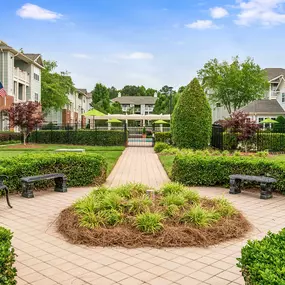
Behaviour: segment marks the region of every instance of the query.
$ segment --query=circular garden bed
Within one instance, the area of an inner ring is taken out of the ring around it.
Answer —
[[[87,196],[77,201],[70,207],[62,211],[58,220],[58,229],[69,241],[73,243],[97,246],[110,246],[141,247],[145,246],[158,247],[210,246],[234,238],[241,238],[250,228],[250,224],[236,208],[224,198],[216,198],[212,199],[200,197],[198,193],[176,183],[168,183],[158,191],[149,190],[147,186],[139,184],[129,184],[114,188],[102,187],[94,190]]]

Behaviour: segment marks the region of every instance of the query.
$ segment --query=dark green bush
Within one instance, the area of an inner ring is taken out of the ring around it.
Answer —
[[[221,185],[229,185],[229,175],[234,174],[239,174],[264,176],[269,176],[278,180],[275,186],[278,191],[285,193],[285,166],[284,162],[276,160],[270,160],[262,157],[236,156],[215,156],[189,155],[182,154],[175,157],[172,172],[172,180],[191,186],[198,185],[208,186]]]
[[[21,141],[21,133],[14,132],[10,132],[8,131],[6,132],[0,132],[0,144],[4,143],[2,142],[6,143],[10,141]]]
[[[171,129],[173,144],[179,148],[204,149],[208,147],[210,140],[212,132],[212,128],[211,109],[205,94],[198,80],[199,79],[194,78],[191,82],[185,89],[179,98],[172,115],[172,125]]]
[[[285,285],[285,254],[284,256],[285,248],[285,229],[284,229],[277,234],[269,232],[267,236],[261,240],[248,241],[247,245],[243,248],[241,254],[241,258],[238,258],[238,262],[237,266],[241,268],[243,276],[245,280],[248,285]]]
[[[171,133],[169,132],[156,132],[155,135],[155,141],[158,142],[162,142],[166,143],[171,144]]]
[[[84,130],[79,130],[75,131],[71,130],[67,131],[68,130],[57,130],[53,131],[49,130],[43,130],[41,131],[36,131],[32,132],[29,138],[29,142],[43,143],[56,144],[68,144],[89,145],[110,146],[125,145],[125,135],[124,131],[106,131]]]
[[[1,175],[6,175],[10,178],[5,182],[10,191],[20,190],[21,188],[20,178],[30,176],[53,173],[64,173],[67,177],[67,183],[69,187],[80,186],[85,186],[95,184],[99,184],[105,181],[107,165],[105,158],[97,154],[88,154],[64,153],[44,154],[34,154],[22,155],[14,157],[4,158],[0,158],[0,171]],[[36,188],[45,188],[52,185],[53,181],[44,181],[36,183]]]
[[[170,145],[166,143],[162,142],[157,142],[156,144],[155,142],[154,151],[157,153],[159,153],[166,149],[169,149],[170,147]]]
[[[11,242],[13,234],[8,230],[2,227],[0,227],[0,284],[7,285],[15,285],[16,283],[15,276],[16,278],[16,270],[14,266],[13,268],[13,265],[15,261],[15,254],[14,249]]]

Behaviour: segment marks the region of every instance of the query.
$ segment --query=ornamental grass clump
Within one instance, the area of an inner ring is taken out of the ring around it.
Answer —
[[[136,216],[136,227],[141,231],[145,233],[152,234],[154,234],[160,231],[163,227],[162,221],[163,219],[162,215],[159,213],[144,213]]]
[[[116,246],[135,247],[150,246],[159,247],[164,246],[168,247],[173,246],[203,246],[212,245],[231,238],[241,237],[250,227],[245,218],[224,198],[218,198],[212,199],[200,197],[198,193],[178,183],[168,183],[159,190],[155,191],[144,185],[133,183],[114,188],[101,187],[92,191],[85,197],[76,201],[73,205],[62,212],[58,220],[58,230],[74,243],[98,246]]]

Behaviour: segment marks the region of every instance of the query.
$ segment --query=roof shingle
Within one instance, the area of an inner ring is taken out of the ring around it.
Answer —
[[[266,71],[268,78],[269,82],[270,81],[275,78],[281,75],[285,76],[285,69],[281,68],[265,68],[264,70]]]
[[[118,102],[121,104],[127,104],[140,105],[145,104],[154,105],[157,99],[156,97],[146,96],[121,96],[123,97],[119,97],[112,99],[112,101],[117,102]]]
[[[285,112],[277,100],[274,100],[264,99],[262,100],[256,100],[241,108],[240,111],[242,111],[246,113],[250,113],[259,114],[257,113],[264,114],[270,114],[268,113],[277,114],[281,114],[279,115],[285,114]]]

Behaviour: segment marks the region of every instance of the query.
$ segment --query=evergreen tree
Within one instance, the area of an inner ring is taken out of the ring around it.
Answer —
[[[172,117],[172,138],[174,143],[177,147],[182,148],[203,149],[207,147],[209,143],[211,135],[211,109],[204,92],[199,82],[195,77],[185,89],[181,95],[175,107]]]

